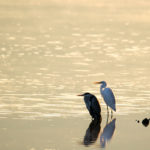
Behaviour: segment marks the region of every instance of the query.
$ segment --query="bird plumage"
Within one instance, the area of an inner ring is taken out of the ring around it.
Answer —
[[[96,97],[92,94],[88,93],[84,93],[84,94],[78,96],[84,96],[84,101],[86,105],[86,109],[87,108],[89,112],[92,117],[92,118],[97,119],[101,118],[100,117],[100,115],[101,109],[99,103]]]
[[[116,106],[115,97],[111,89],[107,87],[107,83],[104,81],[100,81],[102,82],[94,82],[97,84],[101,84],[100,88],[100,92],[107,106],[109,106],[112,110],[116,111]]]
[[[111,89],[110,88],[106,88],[103,90],[101,90],[101,94],[106,104],[107,105],[115,111],[116,111],[115,98],[113,93]]]

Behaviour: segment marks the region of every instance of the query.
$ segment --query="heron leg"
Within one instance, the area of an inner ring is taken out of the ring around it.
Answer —
[[[108,105],[107,107],[107,117],[106,124],[108,124],[109,114]]]
[[[113,117],[113,111],[111,109],[111,120]]]
[[[107,106],[107,114],[109,114],[108,105]]]

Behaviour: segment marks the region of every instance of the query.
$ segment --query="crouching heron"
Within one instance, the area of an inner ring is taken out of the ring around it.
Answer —
[[[99,103],[96,97],[92,94],[88,93],[85,93],[77,96],[84,96],[84,101],[86,105],[86,109],[87,108],[89,112],[92,117],[92,119],[100,119],[101,108]]]

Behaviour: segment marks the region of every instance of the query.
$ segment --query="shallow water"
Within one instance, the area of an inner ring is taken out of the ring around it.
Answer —
[[[150,60],[150,32],[149,28],[150,24],[149,15],[150,2],[147,0],[141,2],[133,1],[103,1],[93,0],[95,1],[84,0],[75,2],[71,0],[65,1],[56,0],[48,1],[39,1],[33,0],[29,2],[25,1],[8,1],[0,2],[0,20],[1,24],[0,29],[0,86],[0,115],[1,149],[15,149],[40,150],[75,149],[87,149],[83,142],[86,131],[89,126],[91,119],[86,109],[82,98],[75,95],[85,92],[90,92],[96,95],[100,102],[102,110],[102,122],[95,129],[100,130],[97,136],[97,140],[89,145],[88,148],[97,149],[104,147],[108,149],[149,149],[149,125],[146,129],[141,123],[137,124],[136,119],[141,121],[146,117],[150,118],[150,83],[149,79],[150,73]],[[117,112],[114,113],[115,122],[115,126],[111,140],[104,145],[99,141],[104,141],[102,137],[107,118],[106,111],[106,107],[99,93],[99,87],[92,82],[105,80],[115,93],[117,104]]]

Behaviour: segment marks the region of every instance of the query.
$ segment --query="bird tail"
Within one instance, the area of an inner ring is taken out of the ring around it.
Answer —
[[[113,105],[112,109],[116,112],[116,107],[117,106]]]

